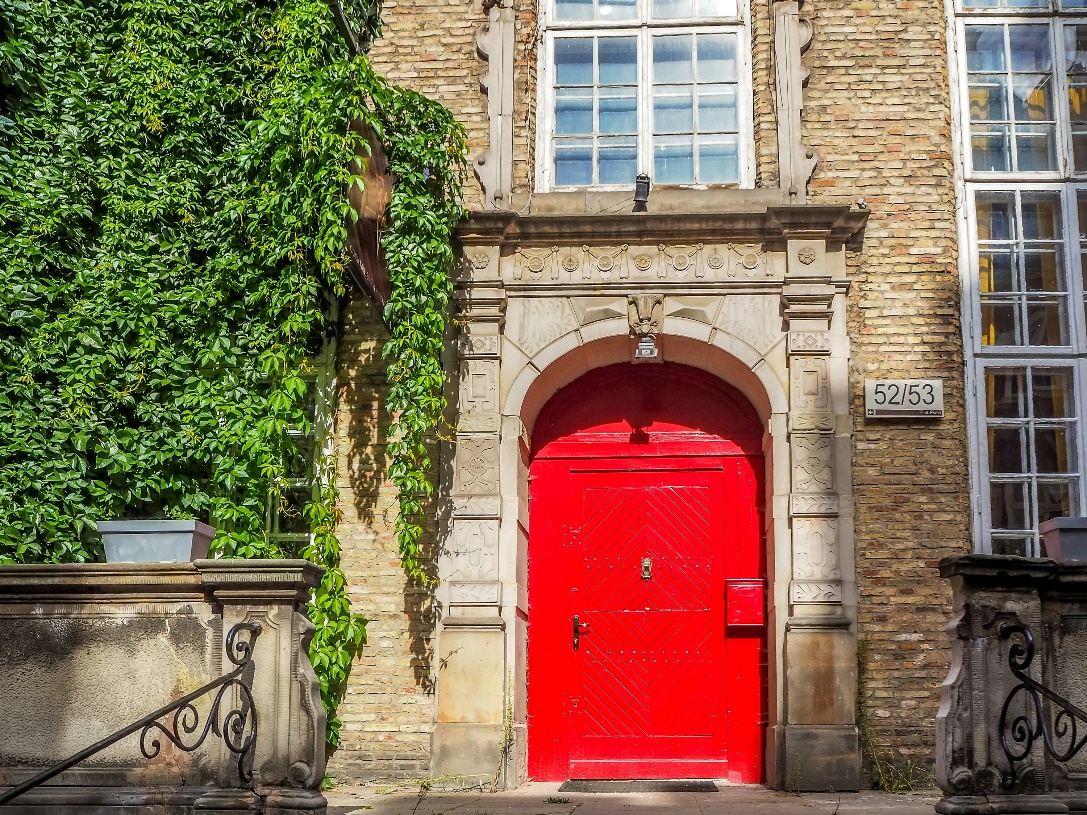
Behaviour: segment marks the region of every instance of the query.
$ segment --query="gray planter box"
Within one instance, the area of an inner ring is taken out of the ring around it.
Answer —
[[[210,543],[217,532],[213,527],[195,520],[128,520],[124,521],[101,521],[96,524],[98,530],[102,535],[107,563],[143,562],[186,562],[207,558]]]
[[[1041,523],[1038,528],[1042,538],[1043,555],[1054,560],[1069,562],[1087,562],[1087,517],[1059,517]]]

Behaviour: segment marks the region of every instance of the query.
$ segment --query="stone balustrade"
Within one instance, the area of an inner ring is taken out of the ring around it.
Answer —
[[[1045,813],[1049,815],[1087,812],[1087,749],[1062,762],[1046,746],[1041,726],[1048,728],[1056,751],[1065,753],[1087,734],[1087,722],[1071,715],[1060,716],[1059,696],[1084,712],[1087,702],[1087,564],[1018,557],[973,555],[947,558],[940,562],[941,575],[951,581],[954,593],[954,615],[948,627],[953,649],[951,669],[943,687],[937,721],[937,782],[946,794],[935,809],[943,815],[989,815],[993,813]],[[1058,696],[1052,698],[1030,689],[1037,683]],[[1023,629],[1030,630],[1034,648],[1029,647]],[[1014,674],[1013,665],[1029,682]]]
[[[238,623],[260,623],[260,633],[254,643],[249,679],[258,727],[250,785],[241,784],[237,758],[213,732],[193,753],[180,750],[159,733],[160,754],[146,759],[138,731],[0,809],[6,815],[123,813],[152,811],[167,814],[244,812],[283,815],[325,812],[325,800],[319,791],[325,768],[325,715],[307,650],[314,630],[303,609],[322,572],[303,560],[254,561],[200,560],[191,563],[0,566],[0,793],[159,708],[233,670],[223,638]],[[185,742],[193,744],[208,718],[214,693],[193,702],[200,726]],[[234,707],[248,707],[234,687],[224,699],[218,722]]]

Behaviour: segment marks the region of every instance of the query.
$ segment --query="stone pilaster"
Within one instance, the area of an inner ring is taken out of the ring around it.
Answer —
[[[803,94],[808,75],[802,64],[802,56],[811,44],[812,30],[810,23],[799,18],[800,4],[797,0],[778,0],[773,4],[774,24],[775,97],[779,169],[779,186],[786,194],[785,200],[790,204],[801,204],[805,202],[808,183],[818,161],[815,151],[801,143],[801,120],[803,108]]]
[[[845,387],[845,382],[832,382],[831,331],[835,291],[826,262],[826,244],[821,240],[793,240],[788,244],[788,270],[783,292],[786,318],[789,324],[788,347],[790,386],[789,442],[792,466],[790,508],[793,548],[793,573],[790,588],[791,616],[808,616],[816,605],[820,617],[829,610],[840,617],[843,598],[838,529],[839,500],[834,469],[834,442],[835,418],[831,387]]]
[[[789,508],[792,561],[786,641],[785,724],[783,784],[802,789],[856,789],[860,782],[860,759],[854,707],[856,687],[856,642],[846,605],[841,489],[849,490],[849,474],[840,462],[848,462],[849,437],[841,438],[836,431],[848,422],[842,397],[848,387],[846,369],[835,356],[835,310],[842,305],[825,239],[788,239],[786,276],[782,291],[788,330],[790,490]]]
[[[513,183],[513,136],[514,86],[515,76],[514,61],[516,17],[512,0],[483,0],[488,20],[479,30],[476,41],[478,52],[489,64],[481,83],[486,92],[490,139],[488,149],[474,159],[474,167],[484,192],[485,207],[489,209],[509,209]]]
[[[431,774],[479,776],[492,773],[498,762],[503,720],[505,681],[505,622],[500,614],[502,595],[500,556],[501,418],[499,400],[499,376],[505,297],[498,275],[498,248],[478,247],[464,257],[471,277],[477,284],[458,293],[458,377],[456,403],[456,425],[451,494],[452,512],[451,529],[439,564],[447,605],[438,644],[438,707],[432,749]]]

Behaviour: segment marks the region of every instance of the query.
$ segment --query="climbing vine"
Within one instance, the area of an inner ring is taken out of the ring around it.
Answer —
[[[441,357],[446,330],[454,255],[451,241],[453,229],[465,214],[459,199],[466,152],[464,132],[448,111],[409,91],[393,88],[371,74],[370,91],[379,126],[389,150],[390,168],[396,178],[389,213],[389,224],[381,243],[394,288],[384,314],[392,335],[384,348],[389,378],[388,407],[394,418],[387,452],[391,460],[388,477],[398,490],[399,506],[396,528],[403,568],[410,578],[424,583],[430,581],[419,559],[424,501],[434,493],[428,444],[447,404],[442,392],[445,380]]]
[[[338,741],[336,712],[352,657],[365,640],[365,619],[352,613],[339,560],[333,462],[320,454],[309,466],[326,475],[312,500],[297,508],[287,502],[288,477],[306,455],[294,441],[313,421],[307,409],[314,354],[335,334],[335,303],[344,295],[346,229],[354,215],[345,191],[361,182],[355,157],[367,151],[363,137],[345,123],[366,121],[384,140],[397,180],[382,241],[394,286],[388,309],[391,407],[395,413],[390,477],[401,491],[398,531],[406,570],[418,576],[419,506],[430,490],[425,435],[442,413],[440,351],[452,256],[448,238],[461,213],[458,201],[464,134],[441,106],[378,78],[364,56],[345,48],[333,5],[321,0],[0,0],[0,302],[0,562],[84,562],[102,557],[94,521],[122,517],[202,518],[218,527],[217,554],[228,557],[306,557],[327,570],[309,610],[317,629],[311,650],[330,720],[329,740]],[[269,514],[301,512],[313,532],[304,544],[288,544],[268,533]],[[380,0],[341,3],[364,45],[377,34]]]

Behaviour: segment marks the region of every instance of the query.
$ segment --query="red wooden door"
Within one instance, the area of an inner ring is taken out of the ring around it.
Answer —
[[[761,748],[765,705],[763,564],[759,517],[761,460],[758,419],[737,393],[683,366],[654,366],[651,373],[634,375],[626,365],[595,372],[557,396],[538,420],[531,497],[529,652],[529,774],[536,779],[706,777],[758,783],[762,774]],[[682,397],[664,404],[661,393]],[[722,427],[720,411],[733,415]]]

